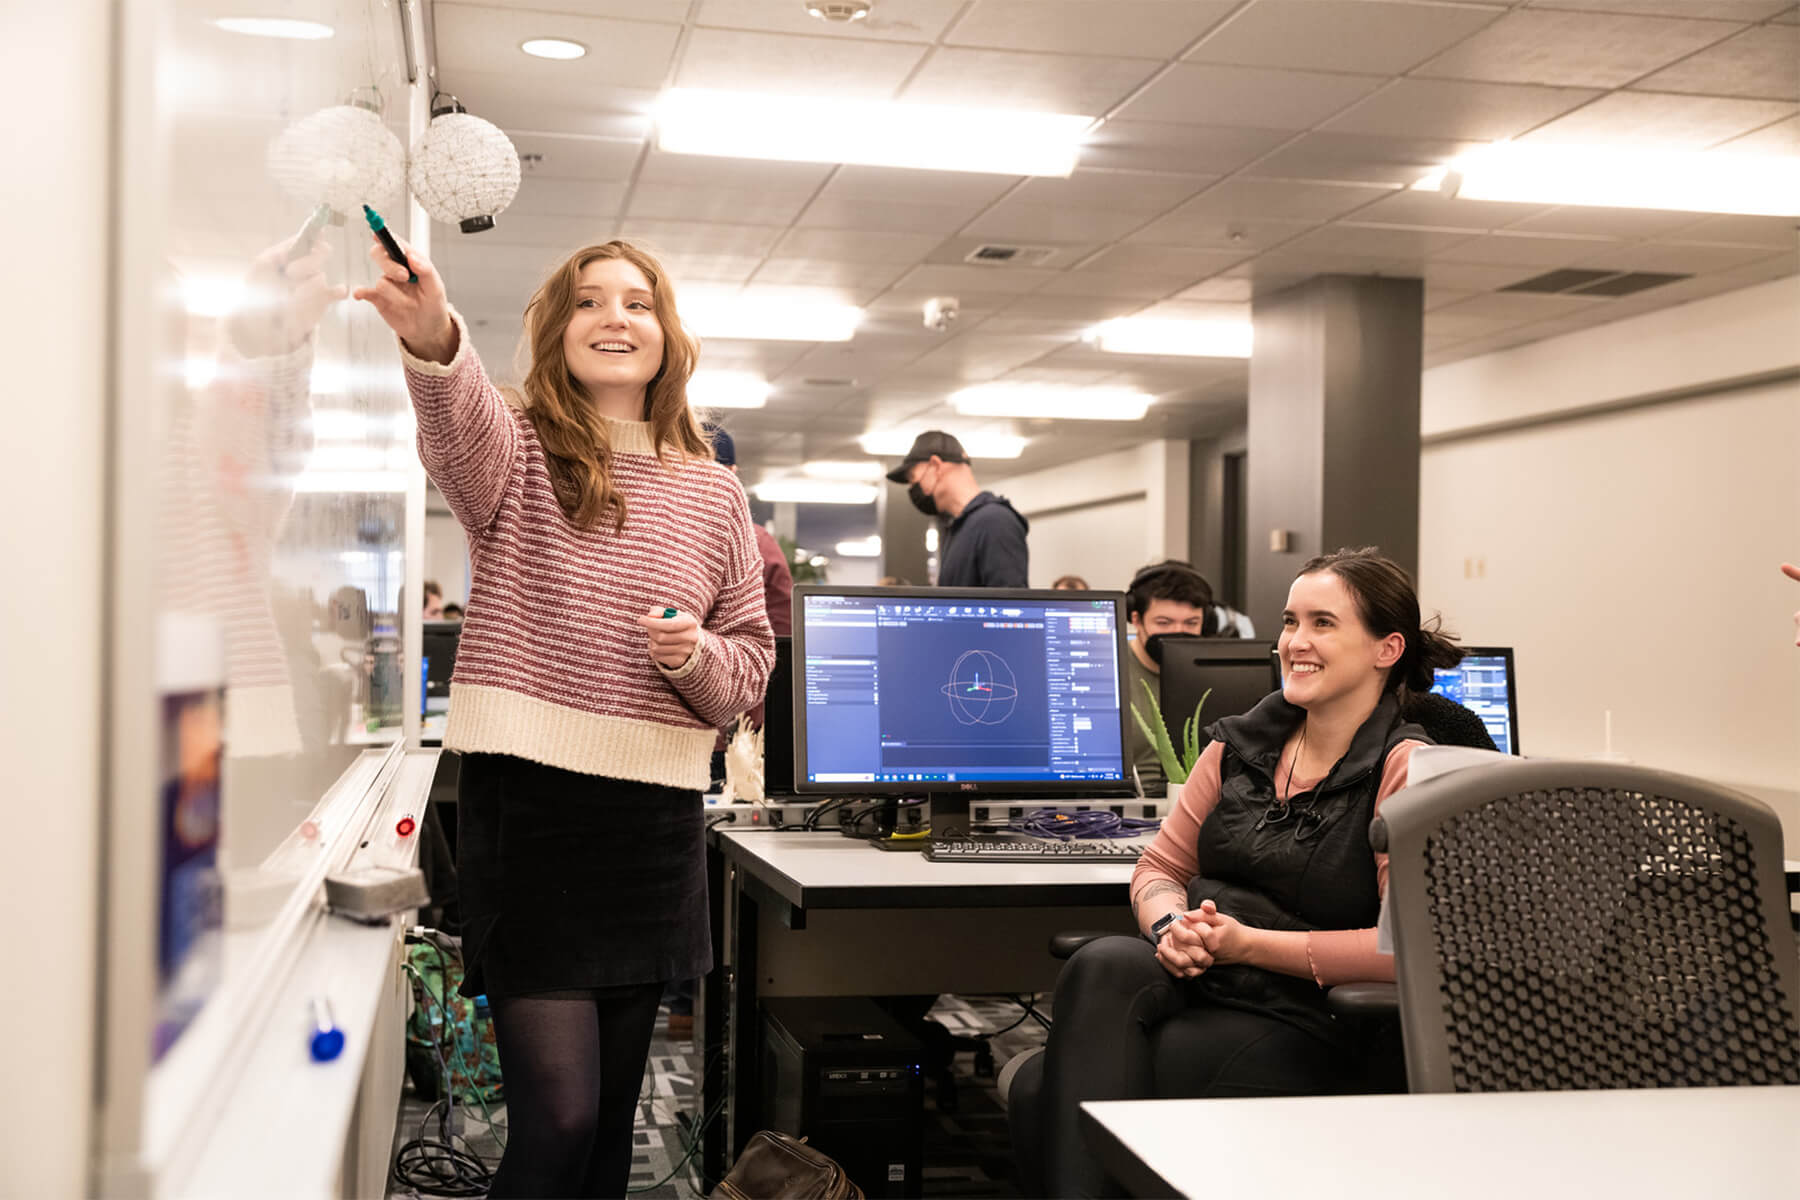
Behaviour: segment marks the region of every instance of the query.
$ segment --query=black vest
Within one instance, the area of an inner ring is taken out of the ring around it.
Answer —
[[[1222,719],[1208,728],[1209,736],[1223,743],[1219,802],[1200,828],[1197,846],[1198,875],[1187,886],[1190,909],[1211,898],[1221,911],[1252,927],[1281,930],[1358,929],[1376,925],[1381,904],[1368,832],[1388,752],[1402,740],[1430,741],[1421,729],[1402,720],[1395,696],[1385,695],[1355,736],[1349,749],[1315,789],[1279,803],[1276,777],[1283,746],[1307,715],[1275,691],[1245,715]],[[1276,1016],[1335,1043],[1341,1034],[1316,983],[1240,964],[1212,968],[1193,983],[1211,1001]]]

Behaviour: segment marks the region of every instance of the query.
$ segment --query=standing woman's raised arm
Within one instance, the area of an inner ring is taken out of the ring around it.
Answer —
[[[399,265],[377,241],[369,253],[381,277],[351,295],[372,305],[401,341],[408,384],[418,421],[418,447],[424,467],[466,530],[477,536],[490,526],[519,460],[520,438],[515,415],[487,376],[468,340],[466,327],[449,306],[443,280],[428,258],[401,242],[409,266]]]

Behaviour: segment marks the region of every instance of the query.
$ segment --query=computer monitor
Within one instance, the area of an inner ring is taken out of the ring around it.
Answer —
[[[1205,696],[1200,713],[1201,730],[1220,718],[1244,714],[1281,685],[1273,642],[1170,635],[1161,642],[1162,656],[1160,681],[1162,714],[1172,742],[1181,747],[1185,724]]]
[[[450,681],[453,670],[462,624],[454,621],[427,621],[422,624],[421,656],[424,661],[424,704],[427,711],[442,711],[447,705]]]
[[[986,793],[1015,795],[1122,794],[1131,789],[1120,696],[1124,594],[1117,592],[806,586],[796,587],[793,647],[796,790],[805,793],[900,795]]]
[[[775,657],[767,688],[764,707],[763,741],[764,753],[764,789],[767,796],[791,796],[795,791],[792,644],[790,636],[778,635],[775,639]]]
[[[1520,755],[1516,679],[1513,649],[1509,647],[1465,647],[1463,660],[1455,667],[1437,669],[1431,691],[1464,706],[1479,716],[1497,748],[1504,753]]]

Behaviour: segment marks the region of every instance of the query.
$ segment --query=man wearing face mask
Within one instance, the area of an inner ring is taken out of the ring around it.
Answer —
[[[1127,617],[1133,636],[1129,644],[1132,653],[1126,662],[1127,699],[1146,711],[1144,683],[1160,698],[1160,672],[1163,639],[1171,634],[1201,635],[1207,611],[1215,602],[1210,584],[1190,564],[1177,560],[1168,560],[1140,569],[1127,587]],[[1137,770],[1146,797],[1162,796],[1167,786],[1165,774],[1153,746],[1133,720],[1126,721],[1127,751]]]
[[[891,482],[907,485],[909,499],[922,514],[949,517],[940,551],[939,587],[1028,587],[1027,519],[1013,509],[1007,500],[980,488],[960,441],[945,431],[928,431],[918,436],[903,462],[886,476]]]

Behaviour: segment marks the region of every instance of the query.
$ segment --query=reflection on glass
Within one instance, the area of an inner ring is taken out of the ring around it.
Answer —
[[[360,203],[377,204],[405,233],[401,185],[407,89],[393,10],[379,0],[284,4],[285,15],[331,31],[305,39],[232,32],[206,4],[172,2],[160,67],[167,134],[164,196],[139,199],[166,215],[161,257],[167,285],[144,314],[158,313],[155,443],[126,451],[156,457],[155,594],[140,599],[154,608],[165,760],[157,1054],[174,1041],[254,929],[277,909],[295,862],[277,847],[318,842],[302,833],[320,798],[362,749],[398,738],[401,717],[404,496],[414,462],[413,429],[393,341],[371,311],[341,301],[368,273]]]

